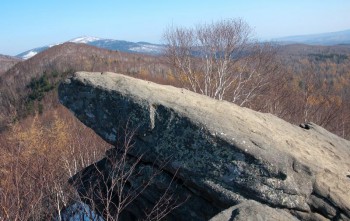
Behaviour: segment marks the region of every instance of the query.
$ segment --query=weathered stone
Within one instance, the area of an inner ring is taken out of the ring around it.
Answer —
[[[325,221],[329,220],[329,219],[317,213],[309,212],[293,211],[291,213],[300,220],[315,221]]]
[[[337,210],[333,207],[331,203],[324,199],[316,196],[315,195],[311,195],[310,197],[310,201],[311,209],[315,211],[317,211],[322,214],[326,217],[330,219],[336,217],[337,213]]]
[[[311,214],[313,209],[324,212],[316,212],[329,217],[334,216],[333,208],[345,217],[349,217],[350,182],[348,176],[350,169],[350,142],[339,137],[312,123],[304,124],[302,128],[288,123],[270,114],[264,114],[240,107],[228,102],[215,100],[189,91],[168,86],[163,86],[113,73],[93,73],[79,72],[60,86],[59,93],[61,102],[75,113],[78,118],[108,142],[115,144],[124,140],[125,128],[135,131],[133,148],[128,154],[134,157],[142,157],[142,164],[164,165],[163,169],[170,174],[174,174],[193,195],[198,196],[214,207],[222,210],[250,199],[270,207]],[[324,202],[330,202],[329,207],[323,209],[321,203],[310,198],[311,196],[320,196]]]
[[[235,206],[229,208],[221,212],[214,217],[209,220],[212,221],[267,221],[271,220],[278,221],[286,221],[288,220],[293,221],[297,221],[298,219],[287,212],[283,210],[279,209],[274,209],[268,206],[259,203],[255,201],[248,200]]]

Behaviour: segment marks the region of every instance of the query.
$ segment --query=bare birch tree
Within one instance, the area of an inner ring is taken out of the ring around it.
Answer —
[[[258,44],[252,40],[252,32],[248,24],[240,19],[233,19],[231,20],[223,20],[215,23],[199,25],[194,28],[171,27],[167,29],[164,35],[164,39],[167,45],[166,52],[166,56],[168,61],[174,70],[174,77],[178,79],[185,88],[220,100],[225,99],[233,102],[242,106],[244,105],[257,95],[259,90],[267,84],[266,73],[273,71],[276,66],[274,59],[275,54],[272,46],[267,44]]]

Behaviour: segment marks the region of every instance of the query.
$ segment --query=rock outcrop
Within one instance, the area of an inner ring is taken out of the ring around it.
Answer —
[[[228,102],[215,100],[186,90],[168,86],[164,86],[113,73],[95,73],[79,72],[60,85],[59,92],[60,101],[71,110],[85,124],[90,127],[105,140],[113,145],[122,142],[126,139],[126,131],[133,131],[133,144],[126,156],[129,168],[134,164],[138,177],[128,181],[129,190],[151,179],[149,174],[160,174],[138,198],[126,210],[125,219],[140,217],[143,212],[141,208],[147,208],[156,202],[162,191],[170,190],[181,205],[166,216],[170,220],[265,220],[271,219],[278,220],[350,220],[350,142],[339,137],[312,123],[296,126],[288,123],[270,114],[266,114],[240,107]],[[93,189],[92,185],[103,181],[114,170],[113,159],[116,163],[124,151],[119,148],[113,148],[106,153],[106,158],[75,175],[71,180],[82,196]],[[94,176],[98,170],[101,176]]]

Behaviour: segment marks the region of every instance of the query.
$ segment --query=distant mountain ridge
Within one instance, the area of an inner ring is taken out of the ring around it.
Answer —
[[[161,54],[164,50],[166,46],[159,44],[154,44],[146,42],[133,42],[121,40],[108,39],[88,36],[77,37],[66,42],[85,44],[105,49],[112,50],[116,50],[124,52],[139,53],[151,55],[157,55]],[[272,39],[272,41],[283,45],[294,44],[320,45],[324,46],[339,45],[345,45],[350,44],[350,29],[342,31],[325,33],[318,34],[290,36]],[[65,43],[64,41],[63,43],[59,43],[40,47],[32,49],[16,55],[16,57],[26,60],[41,52],[46,50],[56,45]]]
[[[116,50],[124,52],[140,53],[145,54],[157,55],[162,53],[164,49],[164,45],[148,43],[149,42],[132,42],[121,40],[106,39],[88,36],[81,37],[75,38],[68,41],[67,42],[75,43],[86,44],[100,48],[111,50]],[[16,57],[23,59],[28,59],[45,50],[61,43],[56,44],[35,48],[16,55]]]
[[[350,44],[350,29],[347,30],[335,32],[323,33],[318,34],[302,35],[290,36],[272,39],[274,41],[283,44],[292,44],[299,43],[313,45],[322,45],[327,46],[331,45]]]

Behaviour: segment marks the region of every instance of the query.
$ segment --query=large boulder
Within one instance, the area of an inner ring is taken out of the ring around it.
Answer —
[[[184,218],[191,210],[192,220],[204,220],[212,217],[221,210],[255,201],[256,208],[268,208],[275,211],[274,216],[282,211],[281,221],[288,217],[285,213],[291,214],[294,218],[304,220],[324,219],[341,220],[350,220],[350,142],[339,137],[312,123],[308,123],[301,126],[293,125],[270,114],[261,113],[226,102],[217,100],[182,89],[153,83],[113,73],[98,73],[78,72],[59,86],[59,100],[74,113],[78,119],[91,128],[113,146],[126,140],[126,131],[133,131],[133,147],[127,152],[128,158],[139,159],[138,166],[152,166],[169,179],[173,176],[184,191],[177,193],[188,199],[169,216]],[[76,175],[73,179],[104,179],[91,175],[91,168]],[[139,196],[151,204],[155,201],[151,199],[152,191]],[[101,166],[98,170],[105,168],[107,172],[111,170],[108,166]],[[120,153],[120,149],[115,148],[112,152]],[[87,190],[92,187],[80,184]],[[99,162],[100,166],[107,163]],[[155,192],[160,189],[152,188]]]

